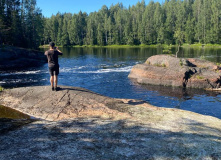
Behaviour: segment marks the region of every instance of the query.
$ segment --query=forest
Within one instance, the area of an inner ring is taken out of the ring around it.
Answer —
[[[221,0],[166,0],[161,3],[152,1],[146,4],[144,0],[138,1],[136,5],[130,6],[128,8],[124,7],[122,3],[115,4],[108,7],[104,5],[99,11],[92,12],[89,14],[84,12],[74,13],[58,13],[47,18],[42,15],[41,10],[36,5],[36,0],[0,0],[0,43],[32,48],[36,48],[40,45],[48,44],[50,41],[54,41],[58,45],[62,46],[85,45],[96,45],[100,46],[111,45],[141,45],[164,44],[181,44],[185,43],[190,44],[198,43],[205,44],[221,44]]]
[[[42,14],[40,9],[36,6],[36,0],[0,0],[0,44],[6,44],[20,47],[29,48],[38,48],[39,46],[42,42],[44,31],[44,18]]]

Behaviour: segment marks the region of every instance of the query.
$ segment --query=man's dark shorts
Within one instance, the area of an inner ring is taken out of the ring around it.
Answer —
[[[49,67],[49,72],[51,76],[58,75],[59,73],[59,66],[52,66],[54,67]]]

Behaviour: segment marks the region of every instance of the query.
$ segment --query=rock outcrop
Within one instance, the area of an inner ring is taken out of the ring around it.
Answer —
[[[156,55],[147,59],[144,64],[138,64],[133,67],[128,77],[133,79],[142,84],[152,84],[156,85],[175,86],[181,87],[200,88],[219,88],[221,83],[221,76],[220,67],[214,63],[204,60],[197,59],[191,58],[187,59],[183,58],[178,58],[168,55]]]
[[[21,48],[10,46],[5,46],[0,48],[0,57],[1,55],[0,62],[0,70],[6,71],[7,70],[16,70],[23,69],[29,67],[33,67],[40,66],[46,63],[47,63],[47,59],[43,52],[38,51],[34,50]]]
[[[110,118],[119,114],[122,114],[118,117],[124,118],[127,114],[116,111],[110,108],[117,106],[115,105],[119,103],[118,108],[122,103],[114,99],[100,95],[88,90],[81,88],[68,87],[64,86],[57,92],[52,92],[51,87],[47,86],[39,86],[41,87],[36,87],[18,88],[10,90],[3,92],[0,98],[0,103],[2,102],[3,105],[15,109],[19,111],[37,118],[54,121],[79,117],[86,117],[90,116],[94,117],[99,116]]]
[[[221,120],[215,118],[177,109],[161,108],[152,106],[142,101],[121,99],[115,99],[103,96],[82,88],[68,87],[62,86],[58,92],[52,92],[50,87],[42,86],[38,87],[17,88],[10,90],[6,90],[0,93],[0,103],[41,119],[36,121],[23,123],[17,122],[13,125],[21,124],[15,129],[10,129],[7,133],[6,128],[0,135],[0,159],[62,159],[140,159],[209,159],[221,159],[221,154],[220,150],[221,146]],[[8,124],[9,120],[4,119],[1,125]]]

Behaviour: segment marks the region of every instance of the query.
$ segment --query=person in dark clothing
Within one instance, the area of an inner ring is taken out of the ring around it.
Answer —
[[[48,64],[50,76],[50,81],[52,89],[52,91],[56,91],[58,90],[57,86],[58,80],[59,68],[58,57],[59,55],[63,55],[63,53],[57,48],[59,47],[55,47],[55,43],[54,42],[50,42],[49,44],[50,48],[49,50],[45,52],[45,56],[46,55],[48,60]]]

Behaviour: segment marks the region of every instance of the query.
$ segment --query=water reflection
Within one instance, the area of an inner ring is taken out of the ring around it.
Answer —
[[[136,83],[135,81],[131,80],[134,84],[138,86],[144,90],[156,92],[161,96],[166,96],[175,97],[181,100],[189,100],[193,98],[197,95],[205,95],[213,97],[218,97],[216,96],[220,95],[220,92],[208,91],[203,89],[191,88],[174,87],[170,86],[165,86],[146,84],[145,85]]]
[[[76,58],[85,56],[85,54],[94,56],[98,58],[112,59],[112,58],[120,60],[125,60],[132,57],[134,58],[135,57],[138,59],[142,59],[142,60],[158,53],[162,53],[162,48],[71,48],[63,47],[65,48],[60,48],[64,54],[63,57],[66,58]],[[43,51],[48,50],[46,49],[40,49]]]
[[[16,110],[12,109],[11,108],[0,105],[0,120],[1,118],[12,119],[31,119],[31,117],[23,113]]]
[[[140,59],[145,60],[149,57],[158,54],[163,54],[163,48],[159,46],[158,47],[140,48],[90,48],[86,47],[82,48],[73,48],[69,47],[59,48],[66,54],[62,57],[69,58],[76,57],[81,57],[85,55],[85,53],[88,54],[95,56],[99,58],[116,58],[120,60],[125,60],[129,58],[127,57],[133,57],[136,55],[137,59]],[[193,47],[183,47],[185,48],[181,48],[178,57],[191,58],[201,58],[209,60],[213,62],[220,62],[221,58],[220,54],[221,52],[221,48],[215,48]],[[175,55],[177,48],[173,46],[172,50],[172,54],[174,54]],[[40,50],[44,51],[48,49],[47,48],[43,49]]]
[[[135,92],[139,93],[142,98],[140,99],[144,99],[153,105],[160,107],[175,108],[187,110],[206,115],[215,116],[213,117],[221,118],[221,107],[220,109],[221,96],[220,92],[216,92],[208,91],[200,89],[192,89],[190,88],[184,89],[177,87],[162,86],[152,85],[144,85],[136,84],[134,87]]]

